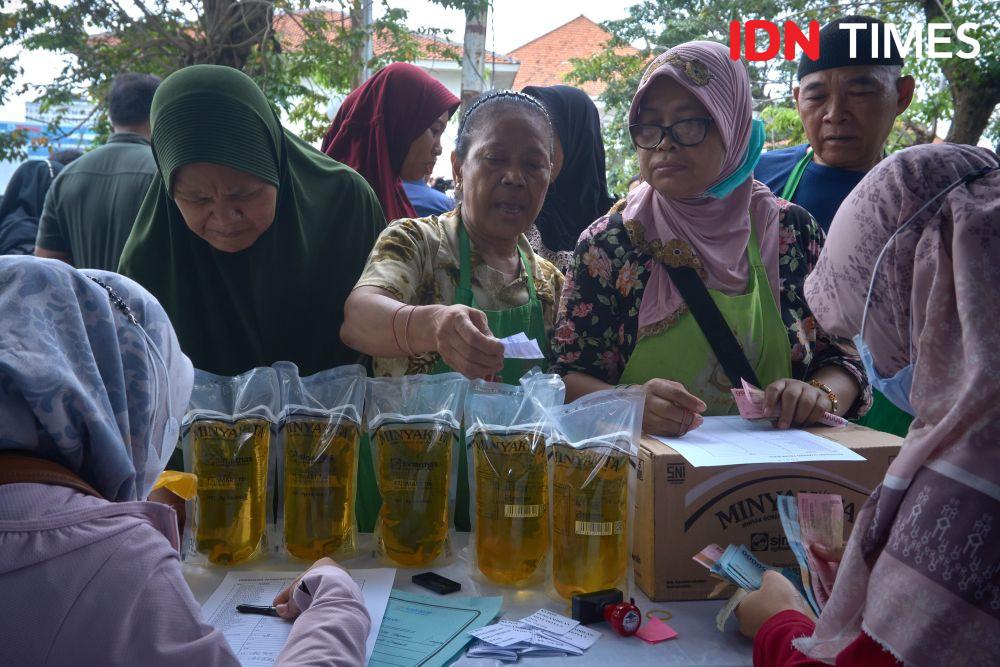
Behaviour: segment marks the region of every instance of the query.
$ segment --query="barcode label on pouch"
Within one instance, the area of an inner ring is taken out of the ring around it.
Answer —
[[[606,536],[621,534],[623,530],[623,524],[621,521],[609,522],[597,522],[575,521],[575,533],[579,535]]]
[[[537,504],[531,505],[504,504],[504,518],[536,518],[541,516],[541,506]]]

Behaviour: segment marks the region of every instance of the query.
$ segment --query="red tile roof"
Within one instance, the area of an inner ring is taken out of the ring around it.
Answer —
[[[419,45],[418,58],[424,60],[446,61],[455,59],[456,55],[460,58],[463,45],[443,38],[435,38],[415,33],[411,33]],[[297,14],[281,14],[275,17],[274,28],[283,47],[293,49],[301,45],[305,37],[305,32]],[[337,27],[350,28],[351,20],[349,16],[333,10],[318,10],[329,27],[328,37],[333,38]],[[516,60],[508,56],[486,51],[486,61],[501,64],[515,64]],[[375,56],[380,55],[391,49],[391,42],[377,35],[374,46]]]
[[[571,58],[588,58],[601,52],[612,36],[601,27],[583,14],[571,21],[511,51],[510,55],[521,63],[513,85],[518,90],[528,85],[547,86],[567,83],[564,76],[573,69]],[[600,95],[607,86],[601,82],[587,82],[580,87],[593,97]],[[627,46],[617,50],[620,54],[638,53],[637,49]]]

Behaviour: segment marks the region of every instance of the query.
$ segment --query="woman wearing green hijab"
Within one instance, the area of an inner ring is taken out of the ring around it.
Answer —
[[[379,203],[363,177],[318,151],[285,129],[255,83],[240,71],[223,66],[200,65],[179,70],[165,79],[156,91],[151,108],[152,145],[159,171],[148,192],[122,256],[119,271],[140,283],[159,299],[175,327],[181,346],[198,369],[229,376],[280,360],[295,361],[304,375],[356,361],[360,356],[340,341],[344,302],[361,273],[370,250],[385,223]]]

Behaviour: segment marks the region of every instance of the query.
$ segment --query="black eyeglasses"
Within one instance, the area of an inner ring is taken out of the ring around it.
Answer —
[[[645,123],[630,124],[629,129],[634,144],[639,148],[650,150],[656,149],[668,134],[673,142],[679,145],[688,147],[697,145],[706,138],[709,126],[715,121],[709,117],[684,119],[670,126]]]

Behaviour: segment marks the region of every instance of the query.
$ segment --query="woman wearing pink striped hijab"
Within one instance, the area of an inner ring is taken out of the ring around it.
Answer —
[[[704,416],[736,413],[731,388],[746,378],[766,391],[766,403],[780,408],[779,427],[814,423],[827,410],[854,417],[869,404],[865,374],[848,341],[835,340],[817,326],[802,296],[803,281],[819,256],[824,234],[805,210],[778,199],[752,175],[765,139],[761,121],[753,119],[750,81],[744,64],[730,59],[725,45],[700,40],[676,46],[652,60],[641,80],[629,109],[629,127],[645,181],[581,234],[566,280],[552,347],[556,355],[555,370],[566,377],[567,399],[620,384],[642,384],[646,393],[644,432],[678,437],[702,424]],[[722,319],[702,329],[669,271],[681,268],[695,271]],[[726,347],[738,363],[721,364],[705,332],[734,332]]]
[[[887,158],[864,178],[840,208],[832,224],[826,249],[806,285],[806,296],[822,326],[844,337],[862,334],[874,383],[916,417],[898,455],[880,486],[860,511],[838,572],[832,596],[815,625],[796,611],[796,596],[782,577],[767,578],[761,590],[748,596],[737,612],[745,629],[754,634],[756,665],[879,664],[894,659],[909,665],[996,665],[1000,660],[1000,484],[1000,296],[1000,178],[997,157],[990,150],[941,143],[910,148]],[[925,206],[958,180],[962,183]]]

